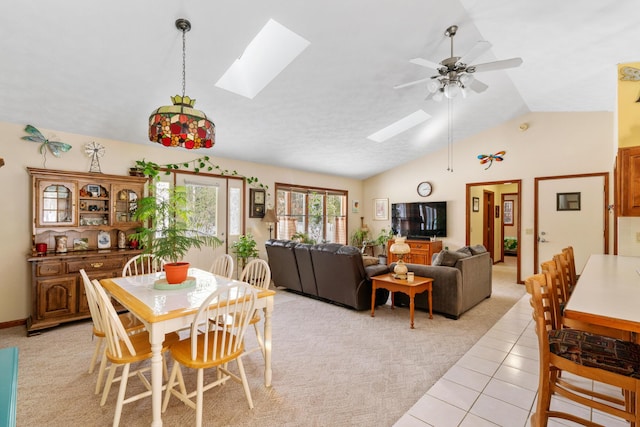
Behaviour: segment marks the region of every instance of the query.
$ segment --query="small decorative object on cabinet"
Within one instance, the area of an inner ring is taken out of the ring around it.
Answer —
[[[71,321],[90,317],[89,311],[79,270],[84,268],[92,280],[119,276],[126,261],[141,252],[140,250],[110,248],[111,239],[115,239],[118,230],[124,231],[127,235],[133,233],[142,224],[132,219],[130,212],[143,194],[147,178],[32,168],[27,168],[31,178],[32,206],[32,252],[27,259],[31,266],[31,294],[32,304],[31,315],[27,323],[27,333],[31,335],[41,330]],[[99,231],[108,236],[110,249],[99,249]],[[62,236],[66,236],[66,252],[60,252],[58,246]],[[56,250],[43,253],[41,243]],[[122,191],[126,192],[126,200],[122,201],[117,197]]]

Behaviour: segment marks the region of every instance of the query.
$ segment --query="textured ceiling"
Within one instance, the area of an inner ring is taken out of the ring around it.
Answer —
[[[459,25],[454,54],[461,56],[479,40],[491,41],[493,47],[473,63],[520,57],[525,61],[519,68],[476,74],[490,89],[453,102],[455,141],[532,111],[615,111],[616,64],[639,61],[640,3],[636,0],[567,0],[563,1],[481,0],[352,0],[176,1],[156,0],[89,2],[81,0],[13,0],[5,2],[0,20],[0,120],[148,145],[146,122],[151,111],[170,102],[169,97],[181,92],[181,34],[174,26],[175,18],[189,18],[193,27],[187,35],[187,95],[197,99],[196,107],[206,112],[217,125],[217,143],[208,155],[364,179],[445,146],[447,142],[447,102],[425,101],[425,84],[394,90],[394,85],[430,76],[430,71],[408,62],[410,58],[421,57],[437,62],[449,56],[449,39],[442,33],[451,24]],[[310,42],[310,46],[252,100],[213,86],[270,17]],[[365,137],[420,109],[428,112],[432,119],[383,143],[374,143]]]

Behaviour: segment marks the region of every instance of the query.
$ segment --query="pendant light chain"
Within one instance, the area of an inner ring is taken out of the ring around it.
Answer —
[[[453,99],[448,98],[448,143],[447,147],[448,149],[448,164],[447,171],[453,172]]]
[[[182,94],[183,98],[185,97],[186,89],[186,30],[184,27],[182,30]]]

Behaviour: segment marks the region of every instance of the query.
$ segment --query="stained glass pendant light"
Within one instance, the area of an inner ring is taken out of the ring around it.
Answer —
[[[185,95],[186,81],[186,69],[185,65],[186,51],[185,34],[192,28],[189,21],[183,18],[176,20],[175,25],[182,33],[182,96],[178,95],[171,97],[173,105],[160,107],[151,114],[149,120],[149,140],[170,147],[183,147],[188,149],[211,148],[215,143],[215,126],[205,113],[194,108],[195,100]]]

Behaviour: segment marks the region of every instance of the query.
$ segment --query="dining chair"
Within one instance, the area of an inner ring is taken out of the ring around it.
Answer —
[[[123,268],[122,272],[122,276],[138,275],[159,272],[163,270],[164,260],[157,257],[152,254],[140,254],[129,259]]]
[[[167,386],[162,408],[165,413],[170,398],[173,394],[188,406],[196,410],[196,426],[202,426],[203,398],[204,392],[231,379],[242,384],[249,407],[254,408],[250,390],[241,357],[244,351],[244,335],[251,317],[245,314],[253,312],[257,296],[257,290],[245,283],[234,281],[228,286],[220,287],[208,296],[201,304],[191,323],[190,337],[173,344],[169,349],[174,361]],[[195,391],[187,392],[181,366],[197,370],[197,384]],[[204,369],[216,368],[218,375],[210,382],[204,385]],[[239,376],[229,370],[228,363],[235,360],[237,364]],[[214,304],[221,301],[227,302],[224,304]],[[210,319],[219,319],[211,323]],[[235,319],[230,321],[225,319]]]
[[[562,252],[565,256],[569,265],[569,272],[572,283],[576,286],[578,277],[575,264],[575,259],[574,250],[572,246],[567,247],[562,249]]]
[[[232,277],[234,269],[234,262],[232,256],[228,254],[223,254],[216,258],[211,266],[209,270],[211,273],[225,277],[230,279]]]
[[[248,283],[255,287],[263,289],[268,289],[271,281],[271,271],[267,261],[260,259],[254,259],[247,264],[243,270],[240,277],[240,281]],[[261,319],[260,310],[255,310],[249,324],[253,325],[257,340],[258,346],[245,351],[245,355],[252,353],[258,350],[262,351],[263,359],[265,356],[265,351],[264,340],[260,331],[259,324]]]
[[[103,345],[105,335],[102,317],[99,308],[96,294],[90,279],[84,269],[80,269],[80,273],[82,278],[86,297],[93,324],[93,334],[96,339],[96,346],[90,364],[89,373],[93,372],[98,358],[100,355],[100,364],[98,376],[95,389],[95,394],[99,393],[102,386],[107,359],[104,355],[106,349]],[[127,333],[131,334],[143,331],[146,327],[135,316],[128,312],[119,314],[119,319]]]
[[[152,389],[149,381],[143,374],[150,370],[150,366],[144,366],[136,365],[135,371],[130,371],[131,364],[151,360],[152,354],[148,332],[144,331],[133,335],[129,335],[120,321],[118,314],[113,306],[110,297],[95,278],[91,283],[96,294],[98,304],[103,321],[107,346],[105,356],[111,363],[108,376],[105,385],[100,405],[104,406],[110,391],[111,386],[114,382],[121,381],[117,397],[113,423],[114,427],[119,425],[122,409],[125,404],[133,402],[152,395]],[[128,378],[137,375],[146,390],[126,398]],[[165,335],[162,352],[167,351],[170,345],[179,341],[179,336],[175,331]],[[120,377],[115,377],[116,371],[119,366],[123,368]]]
[[[575,279],[575,275],[572,276],[569,262],[566,257],[565,253],[554,254],[553,258],[556,263],[556,267],[562,277],[560,277],[566,290],[567,298],[571,295],[576,284]]]
[[[535,427],[547,426],[549,418],[559,418],[590,426],[600,425],[579,416],[577,411],[567,412],[561,411],[568,405],[551,407],[551,399],[554,394],[571,401],[628,421],[633,425],[637,425],[640,420],[637,411],[640,406],[640,345],[571,328],[557,328],[558,320],[552,303],[555,293],[549,273],[540,273],[527,278],[526,283],[531,292],[530,302],[532,306],[539,351],[539,380],[536,410],[531,419],[531,425]],[[591,381],[607,384],[624,390],[620,397],[595,391],[602,388],[591,387]],[[589,380],[589,389],[584,384],[584,379]]]

